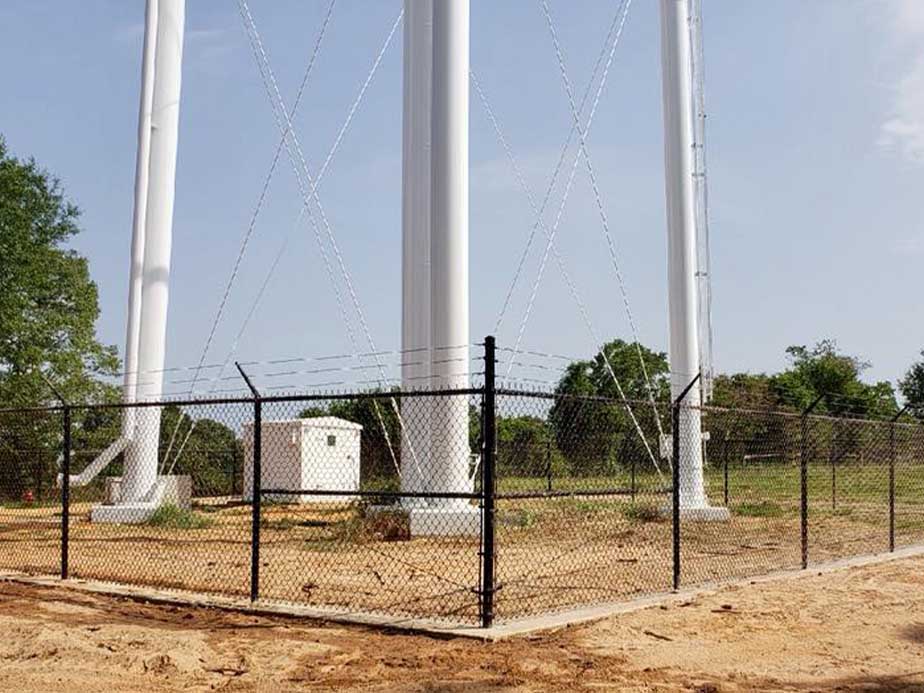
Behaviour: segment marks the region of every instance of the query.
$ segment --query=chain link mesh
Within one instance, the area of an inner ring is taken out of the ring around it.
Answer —
[[[136,434],[100,473],[91,465],[120,435],[126,407],[107,405],[0,410],[0,569],[30,574],[60,575],[118,583],[305,605],[327,613],[365,613],[473,624],[484,623],[487,610],[498,622],[600,604],[722,580],[753,576],[924,543],[924,426],[906,419],[898,422],[713,407],[662,407],[655,413],[648,403],[523,389],[493,389],[494,411],[485,409],[487,385],[456,391],[374,392],[175,402],[133,407]],[[67,529],[59,477],[64,460],[66,411],[70,418],[70,490]],[[629,415],[630,406],[656,455],[653,460]],[[494,434],[495,455],[484,454],[486,429]],[[493,505],[485,497],[486,474],[494,480]],[[171,442],[174,429],[188,441],[182,449]],[[255,446],[255,417],[260,410],[260,447]],[[486,555],[486,535],[493,537],[493,555]],[[668,434],[659,440],[657,415]]]

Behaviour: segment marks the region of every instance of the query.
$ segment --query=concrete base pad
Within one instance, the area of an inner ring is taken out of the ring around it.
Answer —
[[[91,522],[98,523],[123,524],[140,524],[146,522],[157,510],[160,505],[150,502],[140,502],[136,503],[122,503],[114,505],[98,505],[93,507],[90,514]]]
[[[705,522],[726,522],[730,520],[730,512],[728,508],[724,507],[717,507],[705,506],[697,508],[680,508],[680,516],[682,521]]]
[[[704,506],[700,507],[680,507],[680,517],[681,521],[698,522],[726,522],[730,520],[730,510],[725,507]],[[662,508],[661,512],[666,518],[671,518],[673,512],[672,507],[669,506]]]
[[[451,505],[444,507],[412,508],[407,510],[410,523],[410,533],[412,537],[423,536],[479,536],[481,532],[481,521],[480,514],[477,508],[466,505]]]

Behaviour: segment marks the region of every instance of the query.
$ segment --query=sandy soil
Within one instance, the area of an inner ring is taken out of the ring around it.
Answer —
[[[490,644],[461,639],[447,640],[278,618],[265,618],[205,609],[160,606],[54,588],[0,583],[0,690],[29,692],[82,691],[274,691],[304,690],[437,691],[590,690],[730,692],[757,691],[924,691],[924,558],[919,557],[803,578],[733,587],[685,601],[675,598],[669,603],[587,625]]]

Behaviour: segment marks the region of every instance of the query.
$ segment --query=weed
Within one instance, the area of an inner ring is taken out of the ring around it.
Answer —
[[[501,524],[519,528],[529,528],[535,525],[538,519],[538,514],[532,509],[525,508],[523,509],[510,510],[499,513],[498,519]]]
[[[200,514],[179,507],[173,504],[166,504],[159,507],[146,522],[147,526],[174,529],[204,529],[212,525],[213,520]]]
[[[651,503],[633,503],[624,508],[623,513],[626,518],[633,522],[639,522],[648,523],[665,521],[666,516],[659,507]]]
[[[784,515],[784,509],[778,504],[766,501],[752,503],[745,503],[737,504],[733,506],[734,513],[741,516],[752,517],[780,517]]]

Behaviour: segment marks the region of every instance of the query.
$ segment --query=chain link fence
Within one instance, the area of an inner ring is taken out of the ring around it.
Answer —
[[[492,340],[488,340],[484,383],[458,390],[382,391],[178,401],[127,406],[112,404],[0,410],[0,569],[10,572],[68,577],[309,606],[321,613],[381,615],[479,625],[604,604],[711,582],[753,576],[924,543],[924,426],[908,421],[879,421],[782,412],[652,403],[497,386]],[[121,434],[127,416],[136,431],[128,443]]]

